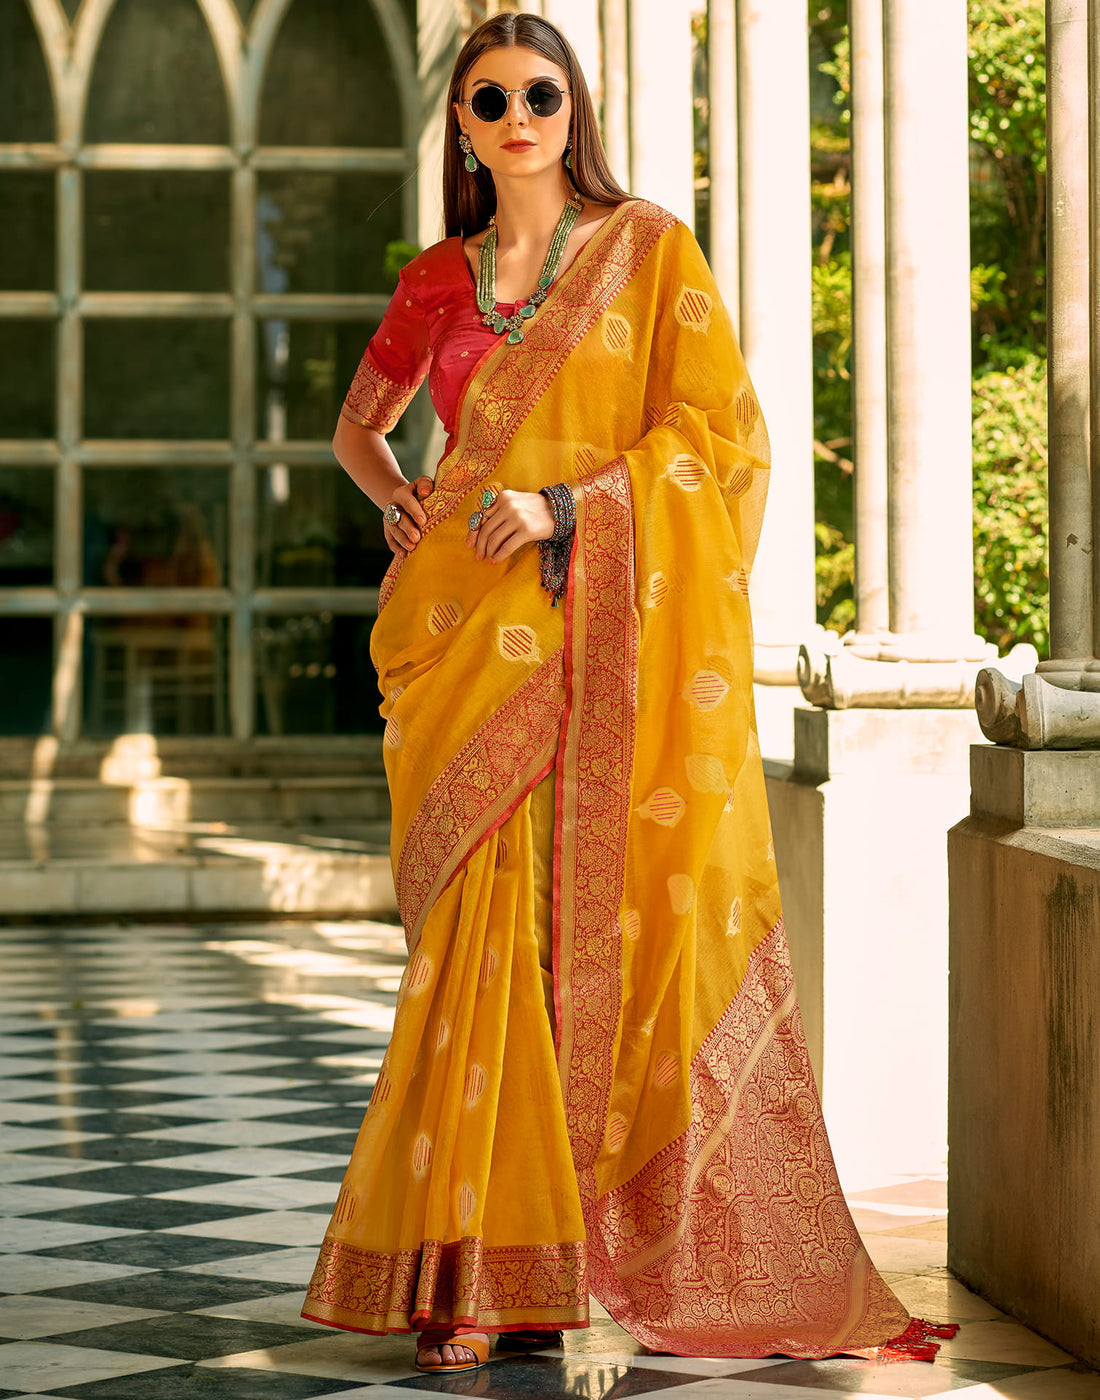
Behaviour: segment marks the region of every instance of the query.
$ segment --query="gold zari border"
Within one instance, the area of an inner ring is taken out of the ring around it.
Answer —
[[[468,1237],[453,1243],[426,1239],[420,1248],[389,1253],[364,1250],[336,1239],[325,1239],[307,1294],[302,1316],[347,1329],[379,1334],[474,1324],[496,1331],[523,1326],[572,1327],[588,1325],[588,1300],[585,1243],[570,1242],[540,1246],[486,1247],[480,1238]]]

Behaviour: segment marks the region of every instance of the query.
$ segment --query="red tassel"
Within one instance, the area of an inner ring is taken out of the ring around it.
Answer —
[[[884,1362],[899,1362],[916,1361],[933,1362],[939,1349],[939,1343],[930,1339],[952,1339],[959,1330],[958,1324],[938,1324],[914,1317],[901,1335],[876,1349],[873,1359]]]

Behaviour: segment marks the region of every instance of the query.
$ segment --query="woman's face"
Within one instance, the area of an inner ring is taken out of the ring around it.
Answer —
[[[523,177],[537,174],[560,163],[570,136],[572,97],[565,95],[557,112],[549,116],[536,116],[527,108],[522,90],[548,81],[564,93],[570,92],[567,73],[537,52],[521,46],[495,48],[482,55],[467,74],[462,87],[462,103],[456,103],[454,110],[461,130],[469,136],[477,161],[499,177]],[[486,122],[474,115],[468,104],[478,89],[492,83],[509,93],[507,109],[498,120]]]

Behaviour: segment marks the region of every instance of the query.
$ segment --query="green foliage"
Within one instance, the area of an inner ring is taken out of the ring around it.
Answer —
[[[987,353],[992,341],[1042,340],[1044,334],[1046,179],[1045,110],[1045,8],[1043,0],[969,0],[970,138],[977,155],[972,179],[971,222],[972,251],[975,263],[1002,271],[998,296],[982,302],[976,309],[975,323],[980,353]]]
[[[1003,650],[1018,641],[1029,641],[1045,654],[1048,646],[1046,365],[1043,358],[1034,352],[1015,357],[1021,362],[989,369],[974,382],[974,513],[976,630]]]
[[[396,240],[388,243],[386,247],[384,267],[385,277],[395,288],[401,271],[421,250],[417,245],[401,240]]]

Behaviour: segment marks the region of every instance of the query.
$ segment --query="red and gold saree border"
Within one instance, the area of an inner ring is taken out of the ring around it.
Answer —
[[[524,797],[553,768],[564,702],[563,652],[559,650],[546,659],[448,762],[428,789],[404,837],[396,868],[397,899],[410,951],[416,946],[428,912],[451,878],[483,841],[512,814]]]
[[[589,1222],[600,1243],[590,1251],[594,1292],[645,1346],[675,1354],[748,1357],[781,1354],[813,1360],[872,1348],[903,1329],[909,1316],[875,1271],[851,1219],[834,1166],[808,1057],[782,921],[755,948],[739,991],[691,1065],[692,1123],[632,1179],[601,1197]]]
[[[375,1335],[456,1326],[501,1331],[546,1327],[552,1329],[588,1327],[588,1302],[585,1243],[573,1242],[535,1246],[485,1246],[480,1238],[468,1237],[446,1244],[436,1240],[425,1240],[420,1248],[387,1253],[366,1250],[331,1238],[325,1240],[307,1294],[302,1315],[310,1320]]]
[[[398,384],[377,370],[365,354],[355,375],[341,410],[341,415],[362,426],[371,427],[385,434],[391,432],[417,392],[421,381],[408,385]]]
[[[518,347],[501,344],[487,355],[467,384],[458,413],[455,446],[438,467],[433,493],[424,504],[428,518],[424,534],[450,516],[477,485],[494,474],[517,431],[551,384],[570,354],[637,273],[663,234],[678,222],[673,214],[645,200],[631,200],[617,208],[558,280],[544,304],[525,330],[525,339]],[[379,611],[386,605],[395,585],[405,556],[396,556],[380,588]]]
[[[623,895],[637,700],[638,623],[634,607],[634,549],[631,486],[625,459],[619,458],[596,477],[577,484],[577,526],[568,594],[566,624],[566,713],[557,760],[557,805],[555,827],[554,959],[557,1054],[569,1132],[583,1201],[592,1202],[592,1169],[605,1135],[613,1068],[614,1038],[607,1029],[618,1025],[622,994],[620,909]]]

